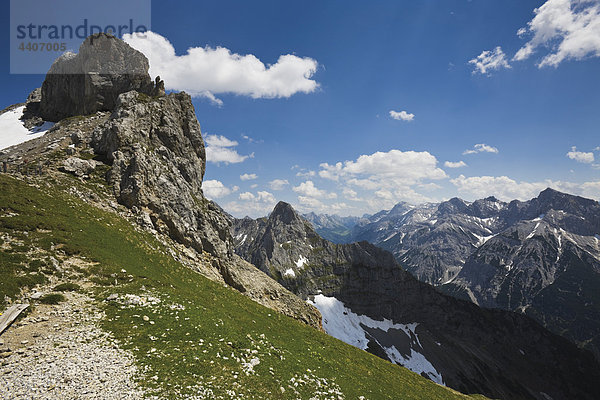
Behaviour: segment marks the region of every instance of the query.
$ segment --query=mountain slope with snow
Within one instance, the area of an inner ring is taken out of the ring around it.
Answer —
[[[25,107],[24,105],[15,107],[6,111],[0,115],[0,150],[40,137],[44,135],[55,123],[50,122],[45,122],[41,125],[31,129],[26,128],[21,120]]]
[[[486,307],[500,308],[525,313],[556,333],[564,336],[575,343],[591,350],[600,357],[600,279],[600,206],[597,201],[546,189],[537,197],[528,201],[502,202],[492,197],[469,202],[456,198],[439,204],[418,206],[403,213],[379,212],[377,218],[353,227],[354,239],[367,240],[393,253],[402,266],[420,280],[438,286],[444,292]]]
[[[465,393],[481,393],[489,397],[507,399],[544,399],[542,392],[556,398],[570,398],[575,391],[586,397],[585,392],[600,394],[600,388],[581,381],[581,376],[589,373],[588,369],[599,367],[591,354],[581,351],[573,344],[549,332],[527,317],[506,311],[482,309],[471,303],[442,294],[430,285],[420,282],[403,270],[391,254],[365,241],[351,244],[335,244],[321,238],[307,221],[301,218],[289,204],[279,202],[269,217],[252,222],[248,219],[232,220],[232,234],[237,253],[287,288],[319,309],[323,316],[323,326],[330,334],[389,361],[400,364],[429,378]],[[580,384],[588,385],[588,389],[575,388]],[[570,381],[579,382],[572,387]],[[582,369],[582,362],[589,365]]]

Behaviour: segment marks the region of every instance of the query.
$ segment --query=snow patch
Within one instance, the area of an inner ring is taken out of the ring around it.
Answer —
[[[285,270],[283,274],[284,277],[290,277],[294,278],[297,276],[292,268],[288,268],[290,269]]]
[[[542,220],[545,216],[545,214],[541,214],[536,218],[535,218],[532,220],[530,221],[538,221]]]
[[[562,249],[562,232],[557,235],[558,245],[557,252],[557,256],[555,262],[557,263],[559,260],[561,255]],[[555,228],[555,232],[556,234],[556,230]]]
[[[541,223],[537,222],[533,230],[526,238],[526,240],[530,239],[535,235],[536,231],[540,224]]]
[[[309,260],[305,257],[301,255],[299,259],[296,261],[296,265],[298,268],[302,268],[308,261]]]
[[[380,329],[386,332],[390,329],[402,330],[410,338],[415,338],[411,345],[411,354],[405,357],[399,352],[395,346],[385,347],[378,343],[384,350],[389,358],[395,363],[403,366],[412,371],[420,374],[425,372],[434,382],[444,385],[443,378],[426,358],[414,348],[422,348],[421,344],[415,331],[418,323],[396,324],[389,320],[385,319],[381,321],[374,320],[367,316],[355,314],[340,301],[334,297],[330,297],[319,294],[307,302],[315,307],[321,312],[323,319],[323,326],[327,334],[363,350],[367,348],[369,341],[366,333],[361,325],[371,328]]]
[[[475,234],[473,234],[478,240],[477,244],[474,246],[478,247],[482,246],[484,244],[490,239],[496,236],[497,236],[497,234],[493,234],[488,236],[482,236]]]
[[[25,127],[20,119],[22,117],[25,106],[21,106],[0,115],[0,150],[6,148],[43,136],[55,123],[45,122],[41,125],[30,130]]]

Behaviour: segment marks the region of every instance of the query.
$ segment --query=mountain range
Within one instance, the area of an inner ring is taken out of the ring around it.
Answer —
[[[441,291],[485,307],[505,309],[526,314],[554,332],[599,355],[600,333],[600,205],[597,201],[547,189],[531,200],[504,202],[492,197],[469,202],[456,198],[441,203],[416,206],[400,203],[393,208],[359,220],[355,226],[345,228],[350,232],[342,241],[365,240],[391,252],[404,268],[420,280],[438,287]],[[318,232],[322,230],[317,218],[310,221]]]
[[[563,398],[570,396],[560,392],[567,382],[558,383],[557,377],[571,374],[571,368],[583,367],[582,362],[596,363],[592,355],[575,347],[566,340],[552,334],[527,317],[506,311],[483,309],[467,301],[456,299],[441,293],[430,285],[419,281],[403,269],[390,253],[364,241],[347,244],[335,244],[320,237],[308,221],[301,217],[288,203],[279,202],[267,219],[232,219],[232,233],[237,253],[294,293],[317,307],[323,316],[323,324],[326,332],[381,357],[404,366],[437,382],[467,393],[481,393],[493,398]],[[576,353],[575,364],[563,371],[563,365]],[[538,373],[545,369],[549,374],[542,378]]]

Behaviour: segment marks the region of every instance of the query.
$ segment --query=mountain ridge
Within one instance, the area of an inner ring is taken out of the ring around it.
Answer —
[[[429,204],[412,209],[401,215],[392,215],[388,212],[379,212],[376,219],[364,221],[353,228],[352,239],[369,241],[384,249],[391,251],[404,268],[421,280],[439,286],[443,292],[486,306],[526,313],[550,329],[600,356],[600,327],[596,322],[600,313],[600,303],[594,294],[600,287],[599,275],[600,267],[600,205],[597,201],[547,188],[532,200],[503,202],[493,196],[469,202],[456,198],[435,205]],[[561,305],[568,305],[568,311],[562,309]],[[553,297],[562,298],[559,303]]]

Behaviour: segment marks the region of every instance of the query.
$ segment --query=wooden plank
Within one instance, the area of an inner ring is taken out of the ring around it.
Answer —
[[[7,309],[5,313],[0,316],[0,335],[6,330],[23,311],[29,307],[29,304],[15,304]]]

